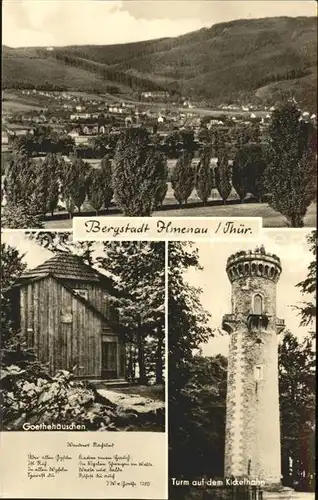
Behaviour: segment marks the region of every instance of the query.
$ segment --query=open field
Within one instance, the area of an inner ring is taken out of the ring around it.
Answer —
[[[44,104],[39,101],[39,100],[32,96],[22,96],[16,94],[12,91],[2,91],[2,112],[25,112],[33,110],[39,110],[43,108]]]
[[[172,112],[197,115],[202,117],[205,116],[218,117],[222,115],[230,117],[235,116],[237,117],[248,118],[250,117],[251,111],[244,111],[240,109],[236,110],[224,110],[220,108],[215,109],[211,107],[194,107],[190,108],[184,107],[174,104],[167,102],[153,102],[141,101],[136,99],[134,100],[123,97],[119,95],[117,96],[111,96],[113,100],[117,100],[120,102],[124,101],[124,102],[133,104],[137,105],[141,108],[150,108],[159,110],[166,109]],[[253,112],[257,118],[265,117],[268,111],[262,110],[253,110]]]
[[[127,96],[121,95],[99,94],[92,92],[87,92],[65,91],[64,93],[79,98],[93,100],[103,102],[124,102],[133,104],[143,109],[151,108],[157,110],[167,109],[175,113],[191,114],[202,117],[206,116],[217,117],[221,115],[228,116],[232,116],[249,118],[251,111],[214,109],[207,107],[201,107],[185,108],[176,104],[161,102],[153,102],[141,101],[137,99],[127,98]],[[2,104],[2,108],[4,112],[19,112],[41,109],[48,103],[48,99],[42,96],[25,95],[21,95],[9,90],[3,90],[2,95],[3,99]],[[254,114],[258,117],[264,117],[269,111],[261,111],[253,110]]]
[[[220,217],[263,217],[263,227],[270,228],[287,227],[282,215],[276,212],[265,203],[247,203],[245,204],[217,205],[202,207],[197,206],[180,209],[179,208],[165,209],[154,212],[152,216],[163,217]],[[69,219],[45,221],[45,229],[72,229],[72,220],[68,218]],[[317,218],[316,213],[317,208],[315,203],[310,206],[304,221],[306,227],[316,227]],[[120,215],[118,212],[110,211],[108,216],[116,216]]]
[[[193,114],[202,117],[206,116],[213,117],[225,116],[230,117],[234,116],[236,117],[249,118],[252,111],[244,111],[240,109],[236,110],[231,110],[209,107],[195,107],[189,108],[181,106],[176,103],[150,101],[134,99],[126,96],[105,94],[104,97],[106,101],[112,101],[123,102],[136,105],[142,109],[150,107],[155,110],[161,110],[165,109],[175,113]],[[259,118],[264,117],[268,114],[268,110],[253,110],[254,115]],[[79,95],[85,93],[76,93]],[[76,95],[73,91],[72,95]]]
[[[314,500],[315,496],[316,495],[312,492],[298,492],[292,491],[294,492],[288,492],[286,497],[285,495],[285,497],[280,493],[275,494],[275,492],[271,492],[269,495],[268,492],[266,497],[264,494],[264,500],[279,500],[283,498],[288,498],[288,500]]]
[[[100,95],[92,92],[88,92],[68,91],[62,92],[72,97],[74,97],[81,98],[91,100],[102,101],[104,100],[103,96]]]
[[[293,492],[290,498],[292,499],[290,500],[314,500],[315,496],[316,495],[312,492]]]
[[[227,206],[212,206],[180,209],[174,210],[162,210],[154,215],[166,217],[167,216],[174,217],[191,217],[195,216],[208,217],[263,217],[263,227],[269,228],[282,227],[287,227],[282,215],[275,211],[265,203],[251,203],[247,204],[239,204]],[[316,204],[311,204],[304,221],[306,227],[316,227]]]

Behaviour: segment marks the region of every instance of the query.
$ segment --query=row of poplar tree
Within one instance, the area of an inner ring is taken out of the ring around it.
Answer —
[[[61,200],[68,211],[72,215],[76,210],[80,212],[85,200],[97,212],[103,208],[108,209],[113,197],[117,206],[126,216],[149,215],[164,199],[167,189],[168,170],[165,156],[149,144],[149,135],[143,130],[131,129],[124,132],[119,142],[113,160],[108,155],[102,159],[99,168],[94,168],[75,155],[66,162],[61,155],[50,153],[42,160],[34,160],[23,147],[13,151],[11,160],[5,171],[4,192],[6,199],[6,213],[23,206],[31,213],[43,216],[49,212],[53,215]]]
[[[133,146],[129,138],[125,137],[125,141],[117,151],[113,162],[108,155],[102,159],[99,168],[93,168],[86,162],[74,155],[70,162],[66,162],[60,155],[49,153],[44,160],[36,161],[29,157],[24,149],[15,150],[6,173],[4,185],[7,203],[14,205],[21,203],[26,204],[32,200],[37,213],[44,215],[48,213],[54,214],[61,198],[70,214],[76,210],[80,211],[86,199],[92,208],[97,212],[103,208],[108,209],[114,195],[117,203],[126,215],[150,215],[151,211],[162,205],[167,192],[169,174],[165,158],[162,154],[152,151],[147,160],[141,164],[138,160],[140,149],[131,154],[129,166],[124,169],[119,167],[118,161],[125,161],[120,153],[124,149],[126,155]],[[180,206],[186,204],[194,189],[205,206],[214,187],[225,203],[231,193],[233,186],[242,201],[248,192],[259,198],[263,193],[262,175],[265,167],[260,144],[248,144],[238,151],[232,168],[229,163],[229,157],[225,150],[219,160],[216,168],[211,168],[211,147],[204,147],[198,164],[193,163],[193,153],[185,150],[180,155],[170,176],[174,195]],[[140,189],[143,185],[142,181],[148,181],[145,189],[141,191],[147,198],[141,197]],[[133,181],[139,188],[138,192],[132,193]],[[153,180],[153,188],[148,184]]]
[[[170,179],[174,195],[180,206],[186,205],[194,189],[204,206],[212,195],[212,189],[216,188],[225,204],[234,188],[242,202],[249,192],[260,200],[266,194],[269,205],[284,216],[289,226],[301,227],[309,205],[316,199],[316,131],[312,124],[302,121],[300,112],[293,103],[288,103],[273,113],[267,139],[264,143],[252,142],[241,144],[237,149],[231,166],[226,143],[218,147],[218,162],[215,168],[210,168],[213,145],[208,142],[203,143],[198,164],[194,165],[192,149],[182,149],[172,172],[168,173],[167,158],[144,129],[125,128],[117,144],[113,158],[104,157],[99,168],[93,168],[75,155],[69,163],[52,153],[42,161],[36,162],[22,149],[13,152],[12,159],[5,175],[4,187],[7,203],[6,212],[10,214],[10,207],[17,213],[17,207],[23,207],[26,212],[42,216],[49,212],[54,213],[61,198],[69,214],[81,209],[86,199],[96,212],[103,208],[108,209],[112,199],[124,216],[150,216],[165,200]],[[28,221],[28,226],[18,225],[15,219],[13,227],[38,227]],[[4,225],[10,227],[8,216]]]

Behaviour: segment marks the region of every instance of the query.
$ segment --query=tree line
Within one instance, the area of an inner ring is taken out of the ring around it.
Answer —
[[[184,150],[199,155],[203,146],[209,146],[212,156],[218,156],[220,148],[227,147],[229,153],[232,157],[238,148],[245,144],[261,142],[261,133],[258,123],[249,126],[230,123],[212,130],[208,130],[207,123],[211,118],[202,120],[197,140],[191,127],[178,129],[177,125],[167,136],[163,136],[158,128],[158,124],[154,122],[149,140],[170,159],[177,159]],[[33,134],[29,133],[21,137],[14,137],[10,139],[13,149],[25,148],[29,155],[45,154],[54,152],[68,155],[78,150],[80,157],[95,158],[101,158],[107,153],[113,157],[120,134],[114,132],[114,128],[118,119],[113,115],[106,115],[102,112],[96,120],[96,124],[107,126],[105,132],[92,137],[90,145],[75,145],[74,139],[62,132],[57,131],[46,125],[34,126]],[[80,121],[68,125],[67,129],[85,124],[91,124],[91,119],[81,119]],[[21,116],[16,119],[22,121]]]
[[[13,147],[13,151],[21,149],[24,149],[29,156],[44,153],[57,153],[68,155],[73,151],[75,146],[74,139],[62,132],[62,134],[51,129],[51,127],[40,126],[34,128],[34,134],[27,133],[24,137],[13,138],[12,143]]]
[[[50,53],[50,56],[68,65],[86,70],[94,73],[106,80],[115,83],[127,86],[134,90],[149,90],[153,91],[158,90],[167,90],[165,87],[151,80],[144,77],[126,73],[123,71],[119,71],[106,65],[71,55],[70,53],[60,50],[56,50]]]

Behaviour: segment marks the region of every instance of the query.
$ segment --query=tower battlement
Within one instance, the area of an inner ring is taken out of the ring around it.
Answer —
[[[252,250],[246,251],[239,251],[229,257],[227,261],[226,272],[231,283],[241,278],[252,277],[261,277],[277,283],[278,280],[282,271],[281,262],[277,255],[266,252],[264,247],[262,245],[259,249],[258,246],[253,252]]]

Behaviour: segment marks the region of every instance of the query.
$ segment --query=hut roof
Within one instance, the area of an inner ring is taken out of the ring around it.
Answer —
[[[28,285],[47,278],[51,278],[55,280],[71,294],[76,299],[87,307],[96,315],[103,321],[110,324],[115,331],[118,327],[117,323],[113,321],[108,318],[91,303],[91,302],[80,295],[71,288],[64,283],[62,279],[57,278],[54,274],[50,273],[46,273],[35,277],[28,277],[20,281],[19,280],[12,286],[10,290],[13,290],[21,287],[22,286]]]
[[[33,278],[43,276],[50,274],[54,275],[56,278],[65,279],[72,279],[87,282],[105,282],[109,281],[109,286],[113,282],[108,278],[83,262],[82,258],[73,254],[65,252],[59,252],[51,258],[33,269],[28,270],[21,275],[20,279]]]

